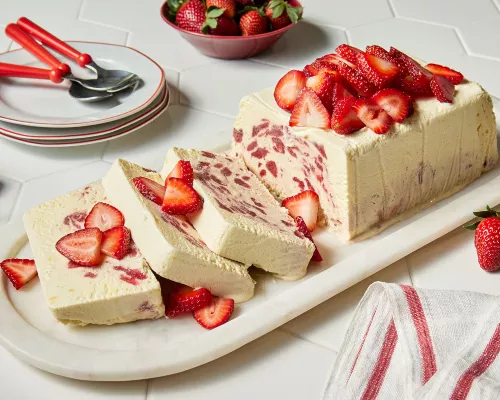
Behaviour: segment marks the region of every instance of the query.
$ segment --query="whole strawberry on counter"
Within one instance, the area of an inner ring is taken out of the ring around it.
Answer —
[[[267,17],[270,21],[272,25],[272,30],[277,30],[296,22],[301,18],[302,14],[302,8],[298,7],[294,7],[290,5],[288,1],[282,0],[271,0],[267,5],[265,9],[265,13]]]
[[[482,269],[491,272],[500,269],[500,213],[487,206],[487,211],[474,212],[474,215],[483,219],[465,227],[466,229],[475,230],[475,236],[474,243],[475,245],[479,263]]]

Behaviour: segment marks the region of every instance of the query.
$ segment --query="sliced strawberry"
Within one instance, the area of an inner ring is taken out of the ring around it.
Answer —
[[[116,227],[108,230],[104,232],[101,245],[101,252],[115,259],[120,260],[124,258],[128,253],[130,249],[131,238],[131,234],[129,229],[125,227]]]
[[[336,48],[336,53],[346,60],[353,64],[357,65],[358,63],[358,55],[363,54],[363,51],[355,47],[346,44],[342,44]]]
[[[112,206],[106,203],[100,202],[95,204],[95,205],[85,219],[84,228],[99,228],[102,232],[115,227],[124,225],[124,216],[119,210]]]
[[[194,180],[193,169],[190,162],[184,160],[180,160],[174,167],[166,179],[173,177],[185,180],[188,184],[192,186]]]
[[[341,100],[348,97],[352,98],[353,96],[345,86],[344,86],[340,83],[336,83],[333,88],[332,95],[332,106],[334,110],[336,104]]]
[[[326,61],[321,58],[319,58],[314,61],[311,65],[311,67],[312,67],[319,71],[324,70],[331,72],[336,72],[338,68],[336,64]]]
[[[208,305],[211,303],[213,297],[210,291],[206,288],[194,289],[184,285],[180,285],[176,290],[169,294],[165,302],[166,306],[165,312],[167,317],[172,318],[184,313],[195,311]]]
[[[395,79],[394,86],[400,89],[404,92],[409,94],[425,96],[432,96],[433,94],[430,88],[429,83],[431,82],[419,82],[415,81],[413,77],[409,75],[403,78],[399,77]]]
[[[1,262],[0,265],[1,268],[4,272],[15,288],[17,290],[18,290],[37,275],[37,272],[34,260],[26,259],[8,259]]]
[[[226,298],[213,297],[210,304],[193,312],[193,316],[198,323],[205,328],[211,330],[229,321],[234,309],[234,300]]]
[[[439,102],[452,103],[454,95],[454,85],[448,79],[444,77],[439,75],[435,75],[430,82],[430,86],[432,91],[438,100]]]
[[[410,106],[410,100],[408,95],[396,89],[392,88],[386,88],[377,92],[371,99],[381,108],[387,112],[394,121],[399,122],[404,121],[407,117],[409,112]]]
[[[464,77],[461,73],[448,67],[436,64],[427,64],[426,69],[430,71],[432,74],[442,76],[446,78],[455,85],[459,84],[463,81]]]
[[[352,63],[349,61],[343,58],[339,55],[335,53],[331,53],[324,56],[318,59],[316,60],[318,60],[332,64],[338,68],[341,62],[342,62],[351,68],[355,69],[356,68],[356,64]]]
[[[362,129],[365,125],[358,117],[356,113],[353,108],[356,98],[352,97],[346,97],[346,98],[339,100],[335,106],[332,116],[331,123],[331,128],[339,134],[346,135]]]
[[[300,232],[315,245],[315,250],[312,256],[311,261],[319,261],[317,262],[323,261],[323,259],[310,233],[304,220],[301,216],[298,216],[295,220],[297,226],[299,231]]]
[[[330,124],[330,115],[320,99],[312,89],[306,88],[302,90],[302,91],[292,112],[289,122],[289,126],[310,127],[315,127],[325,129],[329,128]]]
[[[290,215],[294,218],[301,216],[304,220],[310,233],[315,230],[317,223],[317,217],[319,206],[319,198],[316,192],[310,190],[306,190],[294,196],[284,199],[282,203],[283,207],[287,208]]]
[[[357,99],[354,104],[353,107],[357,115],[362,122],[376,134],[383,134],[387,132],[392,124],[393,120],[386,111],[379,107],[376,103],[371,100],[367,99]]]
[[[148,178],[142,177],[135,177],[132,181],[138,190],[144,197],[153,202],[159,205],[162,205],[165,194],[165,187],[158,183]]]
[[[279,80],[274,92],[274,97],[279,107],[285,110],[290,111],[294,108],[298,96],[301,91],[306,85],[306,76],[304,72],[296,70],[292,70],[287,73]]]
[[[386,60],[370,54],[360,53],[358,56],[358,68],[365,78],[379,88],[385,87],[399,74],[399,69],[395,63]]]
[[[432,78],[433,74],[410,57],[404,53],[392,47],[390,48],[390,54],[394,57],[402,61],[405,66],[408,73],[412,76],[414,81],[421,85],[428,84]]]
[[[376,45],[366,46],[366,53],[380,58],[387,61],[394,63],[395,63],[395,59],[391,56],[389,52],[380,46]]]
[[[322,70],[315,76],[310,77],[307,79],[306,86],[314,91],[318,96],[330,114],[332,110],[332,106],[333,88],[336,82],[334,75],[333,75],[327,71]]]
[[[376,90],[374,86],[358,71],[350,67],[343,62],[339,62],[339,72],[342,77],[347,81],[350,86],[354,89],[362,96],[371,96]]]
[[[306,77],[309,77],[317,75],[319,73],[320,69],[316,67],[311,64],[309,64],[304,67],[303,71]]]
[[[64,256],[76,264],[84,266],[98,266],[101,262],[101,246],[103,235],[101,231],[97,228],[90,228],[88,229],[83,229],[67,235],[60,239],[56,244],[56,249]]]
[[[162,210],[168,214],[173,215],[185,215],[193,212],[201,208],[203,204],[202,198],[198,194],[190,185],[183,180],[178,178],[167,178],[166,183],[165,197],[164,195]]]

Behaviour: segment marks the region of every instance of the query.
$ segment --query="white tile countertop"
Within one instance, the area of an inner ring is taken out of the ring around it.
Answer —
[[[47,27],[62,39],[98,41],[125,44],[143,51],[161,64],[174,91],[171,108],[152,124],[129,136],[106,143],[74,148],[51,149],[31,148],[0,139],[0,225],[18,217],[31,206],[100,178],[118,156],[154,168],[160,166],[170,146],[197,147],[200,135],[214,146],[227,143],[240,98],[245,94],[273,84],[288,68],[299,67],[346,41],[356,46],[375,44],[400,47],[422,59],[445,64],[457,69],[470,79],[481,82],[492,95],[500,98],[500,0],[303,0],[306,18],[270,51],[251,60],[224,61],[207,58],[192,48],[161,20],[159,13],[161,0],[0,0],[0,28],[24,15]],[[472,233],[459,228],[267,335],[219,360],[182,374],[146,381],[112,383],[75,381],[45,373],[25,364],[0,347],[0,398],[5,400],[44,399],[100,400],[115,399],[126,400],[255,399],[286,398],[292,400],[318,399],[355,307],[368,285],[377,280],[403,283],[428,288],[472,290],[500,295],[500,275],[483,272],[477,264]],[[0,52],[16,47],[4,36],[0,34]]]

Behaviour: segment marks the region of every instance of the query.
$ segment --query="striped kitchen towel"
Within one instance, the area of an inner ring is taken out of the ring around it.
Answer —
[[[389,400],[428,400],[432,399],[471,400],[500,400],[500,340],[500,297],[471,292],[417,289],[410,286],[376,282],[370,286],[358,306],[325,389],[323,400],[370,400],[374,399]]]

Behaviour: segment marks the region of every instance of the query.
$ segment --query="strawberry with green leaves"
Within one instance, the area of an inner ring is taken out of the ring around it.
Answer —
[[[233,18],[226,16],[224,8],[219,8],[211,6],[207,11],[206,15],[206,19],[201,28],[202,33],[223,36],[235,36],[239,34],[239,30],[237,25]]]
[[[251,36],[260,34],[268,32],[268,21],[264,14],[262,10],[254,7],[245,7],[245,10],[250,9],[242,15],[240,19],[239,26],[243,37],[244,36]]]
[[[290,5],[287,1],[283,0],[271,0],[267,5],[265,9],[266,16],[271,22],[273,30],[277,30],[289,25],[289,24],[298,22],[302,15],[302,7],[294,7]]]

